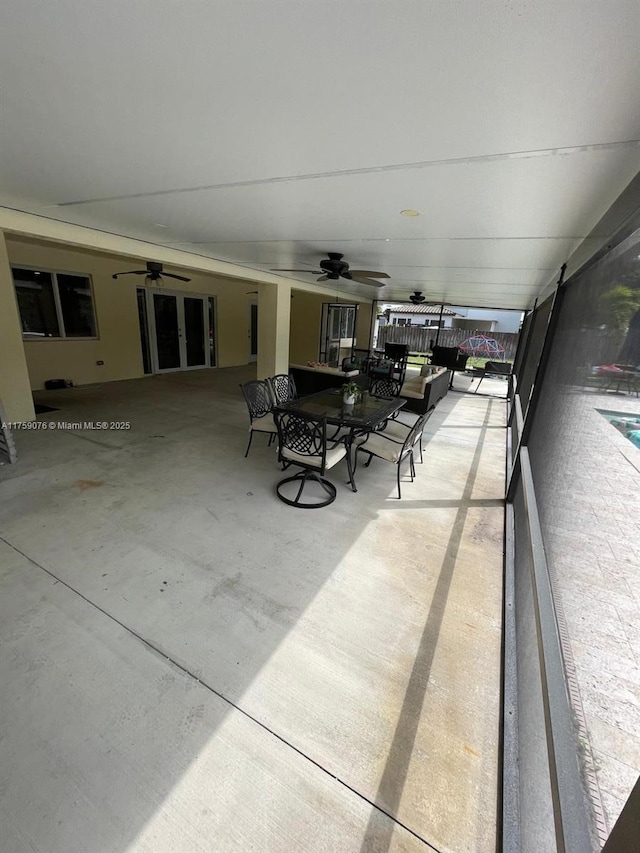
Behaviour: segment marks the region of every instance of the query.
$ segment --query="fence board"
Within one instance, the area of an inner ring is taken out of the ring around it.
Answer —
[[[431,349],[430,342],[436,338],[437,329],[433,328],[417,326],[399,326],[387,324],[380,326],[378,331],[377,346],[382,349],[385,343],[390,342],[408,344],[410,352],[427,352]],[[441,329],[438,342],[440,346],[449,347],[458,346],[467,339],[475,335],[485,335],[494,340],[505,349],[505,359],[513,359],[515,355],[519,333],[489,333],[481,330],[475,331],[467,329]],[[499,360],[494,356],[489,356],[493,360]]]

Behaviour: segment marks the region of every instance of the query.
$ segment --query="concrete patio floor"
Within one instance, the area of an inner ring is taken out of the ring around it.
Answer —
[[[424,462],[413,485],[405,478],[402,502],[395,499],[395,468],[382,462],[357,470],[358,494],[349,492],[342,463],[330,472],[339,494],[333,506],[304,512],[279,503],[272,490],[281,474],[264,436],[257,437],[246,461],[247,415],[237,384],[251,377],[251,368],[174,374],[35,395],[60,410],[38,417],[44,422],[130,421],[131,430],[17,432],[19,464],[0,468],[0,619],[2,706],[0,729],[0,836],[6,853],[182,853],[236,851],[445,851],[491,853],[495,847],[499,728],[505,416],[503,400],[450,393],[439,405],[424,436]]]

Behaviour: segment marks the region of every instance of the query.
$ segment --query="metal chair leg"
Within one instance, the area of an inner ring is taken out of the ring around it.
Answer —
[[[349,482],[352,488],[352,492],[357,492],[354,476],[354,469],[352,465],[351,454],[351,448],[347,446],[347,451],[346,458],[349,478]]]
[[[253,430],[250,430],[250,435],[249,440],[245,454],[245,458],[248,456],[249,450],[251,446],[253,435]]]
[[[398,462],[397,467],[397,479],[398,495],[398,499],[401,499],[401,495],[400,474],[401,474],[400,467],[400,462]]]
[[[304,472],[304,476],[301,479],[300,483],[300,487],[297,494],[295,500],[294,498],[294,503],[298,503],[305,485],[308,478],[307,472]]]

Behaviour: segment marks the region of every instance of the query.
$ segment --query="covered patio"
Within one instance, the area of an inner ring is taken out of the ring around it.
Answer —
[[[358,494],[350,493],[342,464],[329,474],[339,490],[336,502],[324,509],[307,513],[286,507],[273,494],[280,470],[264,436],[257,436],[248,459],[243,458],[248,420],[238,386],[256,372],[248,367],[167,375],[35,394],[36,401],[56,409],[37,420],[58,423],[130,422],[129,430],[59,429],[16,433],[20,465],[0,467],[4,498],[0,512],[2,563],[2,684],[6,704],[0,758],[13,783],[0,802],[6,849],[14,853],[35,849],[90,853],[225,851],[488,851],[494,849],[497,828],[506,402],[451,392],[437,407],[424,436],[424,463],[396,501],[394,469],[380,462],[358,472]]]

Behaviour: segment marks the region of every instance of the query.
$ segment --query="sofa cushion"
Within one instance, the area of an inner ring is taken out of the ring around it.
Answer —
[[[431,381],[431,377],[423,377],[419,376],[411,379],[405,380],[401,389],[400,396],[415,399],[419,399],[424,398],[427,382]]]
[[[435,374],[441,372],[442,368],[426,364],[421,367],[420,374],[423,377],[430,377]]]
[[[334,367],[317,366],[297,364],[290,364],[290,369],[293,368],[300,370],[338,376],[339,377],[351,377],[359,375],[359,370],[355,369],[347,371],[343,371],[338,368]]]

